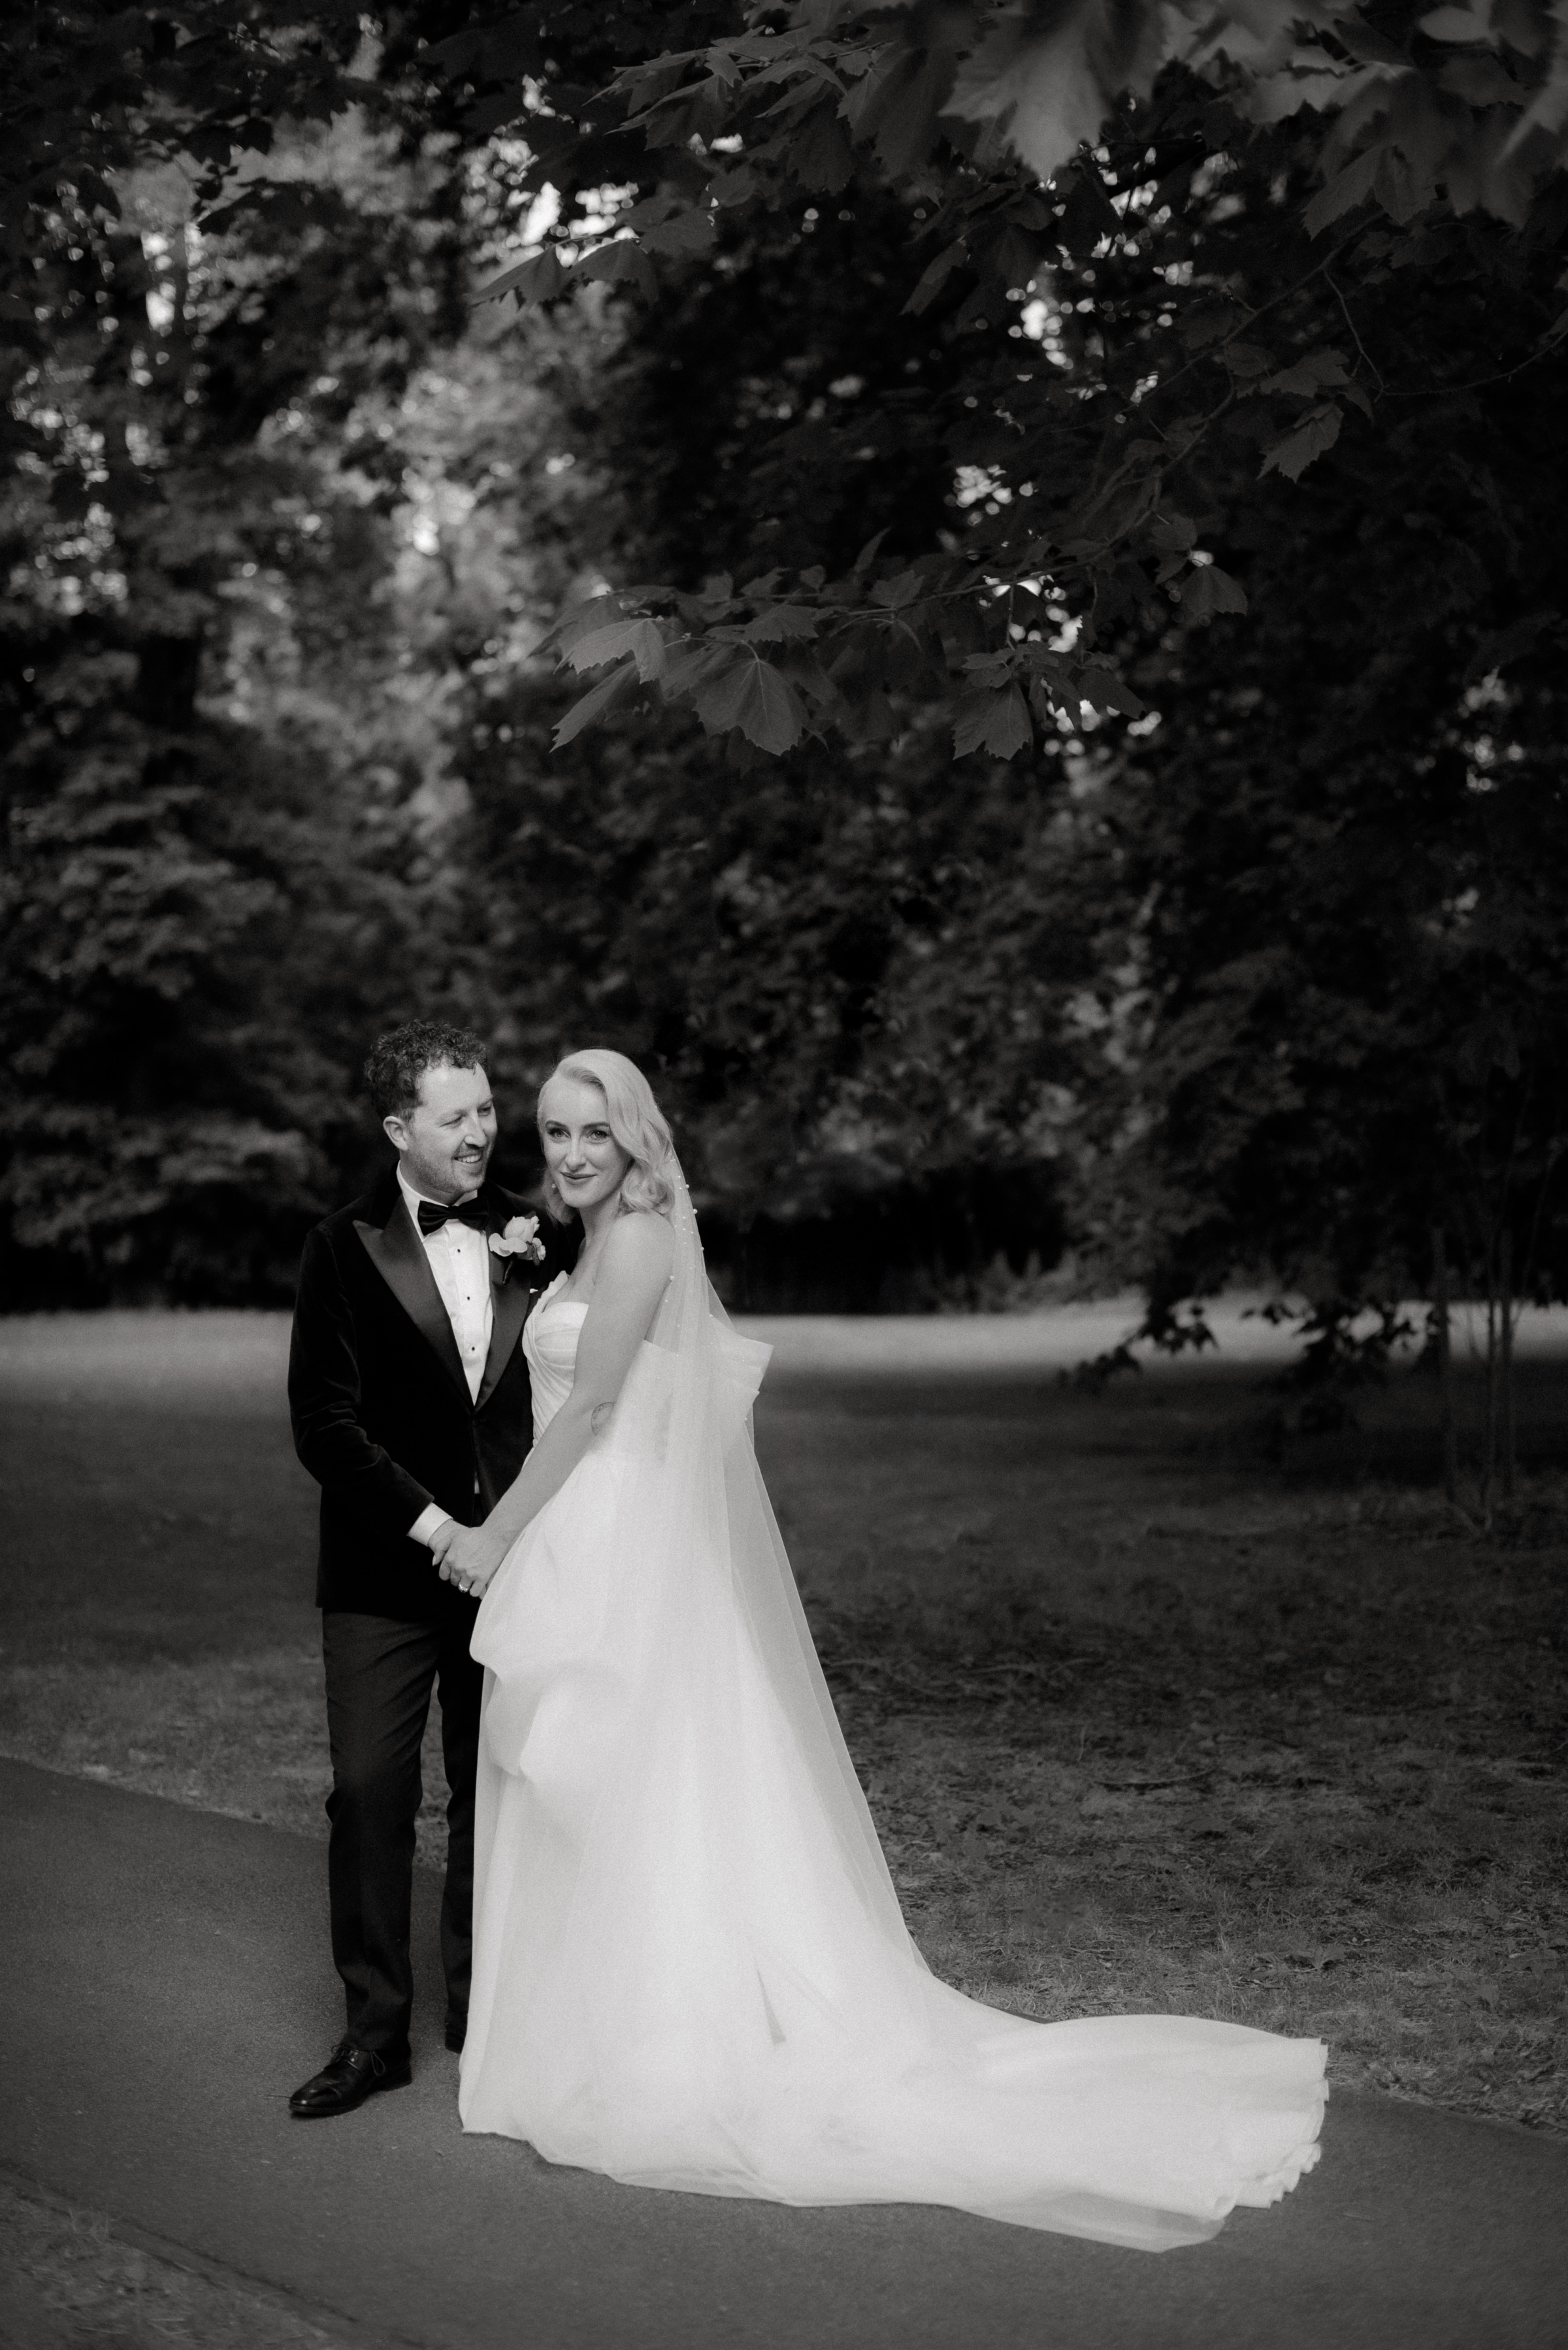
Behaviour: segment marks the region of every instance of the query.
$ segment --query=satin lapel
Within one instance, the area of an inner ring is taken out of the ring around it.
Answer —
[[[436,1284],[422,1244],[400,1191],[385,1228],[355,1219],[355,1229],[378,1271],[436,1355],[468,1404],[471,1400],[468,1384],[449,1317]]]
[[[502,1276],[501,1270],[510,1261],[493,1257],[492,1305],[493,1308],[492,1334],[483,1374],[474,1409],[483,1409],[503,1375],[511,1354],[518,1343],[535,1294],[526,1284],[522,1260],[512,1260],[509,1276]]]

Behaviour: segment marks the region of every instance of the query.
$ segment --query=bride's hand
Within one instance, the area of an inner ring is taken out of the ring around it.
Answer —
[[[481,1596],[506,1555],[509,1544],[484,1526],[473,1528],[452,1526],[452,1538],[437,1563],[441,1577],[469,1596]]]

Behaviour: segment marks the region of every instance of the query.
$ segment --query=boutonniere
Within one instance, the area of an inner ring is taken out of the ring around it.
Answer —
[[[516,1216],[509,1220],[503,1231],[488,1234],[488,1246],[493,1256],[502,1261],[498,1269],[504,1275],[510,1269],[508,1261],[516,1256],[534,1263],[542,1263],[545,1255],[545,1244],[538,1235],[540,1220],[535,1216]]]

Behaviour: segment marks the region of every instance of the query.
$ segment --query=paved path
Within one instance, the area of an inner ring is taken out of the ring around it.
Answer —
[[[353,2324],[366,2341],[428,2345],[431,2350],[1559,2350],[1568,2344],[1568,2147],[1505,2126],[1452,2119],[1365,2097],[1333,2101],[1321,2168],[1275,2211],[1238,2214],[1215,2243],[1153,2258],[909,2206],[813,2211],[635,2190],[543,2163],[521,2146],[462,2137],[455,2115],[455,2064],[436,2040],[435,1882],[420,1879],[416,1944],[423,1991],[413,2085],[334,2124],[292,2124],[283,2099],[336,2036],[337,1988],[327,1958],[324,1847],[275,1831],[11,1763],[0,1763],[0,2166]]]

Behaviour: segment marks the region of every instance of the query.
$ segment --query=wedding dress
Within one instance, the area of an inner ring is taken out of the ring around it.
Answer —
[[[483,1597],[472,1646],[485,1670],[477,1817],[474,1978],[459,2101],[464,2128],[527,2139],[544,2157],[636,2184],[803,2204],[917,2200],[1150,2251],[1212,2237],[1233,2206],[1272,2204],[1315,2162],[1324,2100],[1324,2045],[1216,2022],[1151,2014],[1035,2023],[975,2002],[933,1978],[911,1941],[815,1656],[753,1453],[749,1415],[770,1351],[732,1331],[708,1285],[685,1186],[674,1203],[675,1270],[607,1428],[510,1552]],[[556,1282],[524,1326],[537,1434],[569,1394],[585,1305],[556,1296]]]

